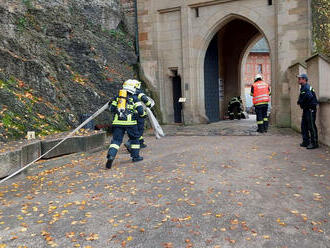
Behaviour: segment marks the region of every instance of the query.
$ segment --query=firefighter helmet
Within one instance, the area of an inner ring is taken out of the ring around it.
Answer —
[[[134,94],[135,94],[136,90],[135,86],[135,82],[133,82],[137,80],[128,79],[130,80],[125,81],[123,85],[123,89],[128,91],[129,93]]]
[[[135,85],[136,90],[137,89],[141,89],[141,82],[137,80],[133,80]]]
[[[262,80],[263,80],[263,78],[261,74],[257,74],[255,77],[255,80],[259,80],[257,79]]]

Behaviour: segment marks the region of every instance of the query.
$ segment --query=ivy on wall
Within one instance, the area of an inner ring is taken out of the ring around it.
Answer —
[[[312,12],[313,32],[313,36],[314,48],[315,52],[321,53],[325,55],[330,56],[330,4],[330,0],[312,0]]]

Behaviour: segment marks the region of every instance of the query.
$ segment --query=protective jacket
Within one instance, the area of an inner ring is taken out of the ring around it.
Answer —
[[[310,84],[306,84],[301,86],[299,98],[297,104],[300,105],[301,109],[316,109],[317,104],[318,106],[318,101],[316,96],[315,91],[312,86],[308,85]]]
[[[259,80],[254,83],[251,88],[251,96],[253,96],[253,103],[256,107],[256,105],[266,104],[270,101],[270,97],[271,93],[270,89],[267,83],[264,82]]]
[[[138,100],[143,102],[146,106],[150,108],[151,106],[152,108],[152,103],[145,93],[142,90],[138,89],[136,91],[136,95],[138,98]]]
[[[123,113],[118,110],[119,95],[112,100],[110,107],[110,111],[115,114],[114,115],[114,119],[112,123],[113,126],[128,126],[137,125],[137,121],[138,117],[144,117],[146,114],[144,110],[143,109],[142,104],[138,99],[138,97],[134,95],[128,94],[127,96],[126,103],[126,107]]]

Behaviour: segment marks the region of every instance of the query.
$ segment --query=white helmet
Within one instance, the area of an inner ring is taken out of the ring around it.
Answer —
[[[140,89],[141,87],[141,82],[137,80],[131,80],[134,81],[135,87],[136,89]]]
[[[263,80],[263,78],[261,74],[257,74],[255,77],[255,80],[259,80],[257,79]]]
[[[123,89],[128,91],[129,93],[134,94],[135,94],[136,90],[135,86],[135,82],[133,82],[137,80],[133,80],[129,79],[130,80],[125,81],[123,85]]]

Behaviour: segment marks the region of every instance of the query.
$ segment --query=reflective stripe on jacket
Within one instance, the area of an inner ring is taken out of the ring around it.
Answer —
[[[117,97],[112,101],[111,106],[112,104],[111,111],[115,113],[112,125],[125,126],[137,125],[137,116],[143,116],[144,114],[143,108],[141,102],[138,102],[138,100],[136,96],[132,96],[127,98],[126,110],[124,112],[122,117],[120,117],[117,107],[119,98]]]
[[[143,102],[147,107],[150,107],[151,106],[151,102],[148,98],[144,93],[140,91],[141,92],[137,95],[139,100]]]

